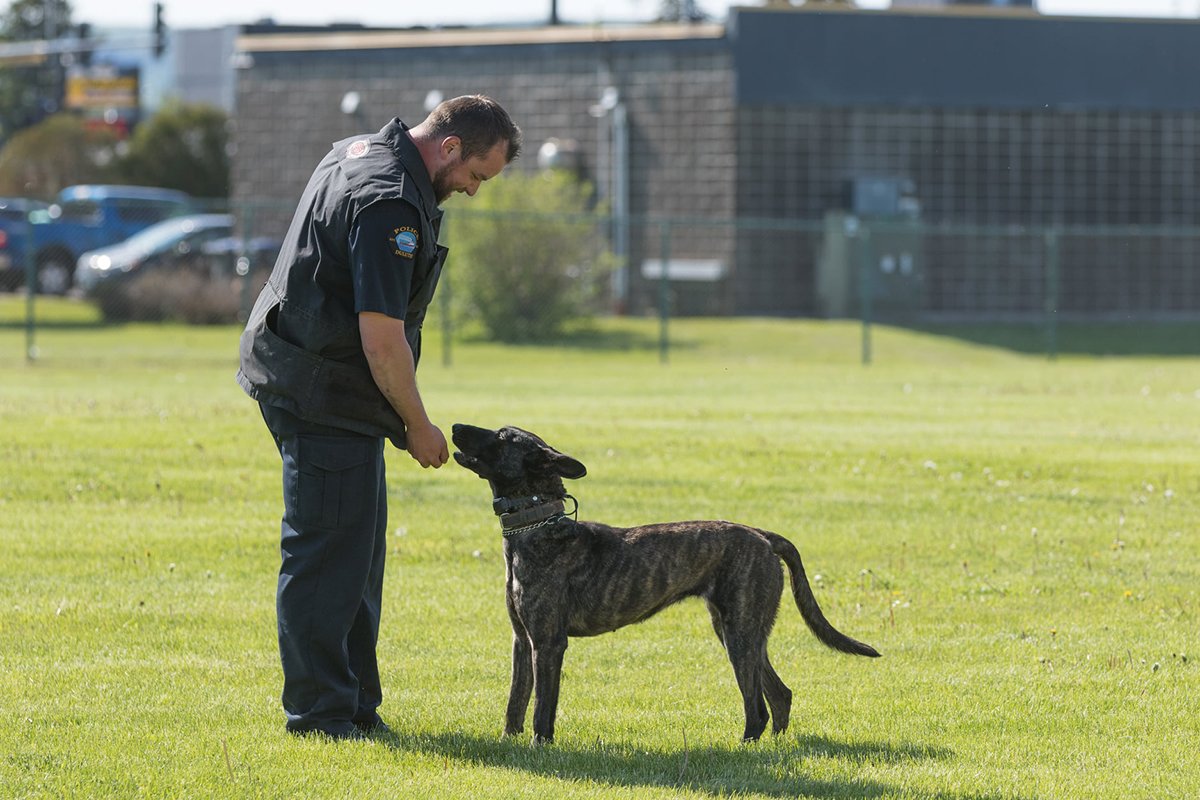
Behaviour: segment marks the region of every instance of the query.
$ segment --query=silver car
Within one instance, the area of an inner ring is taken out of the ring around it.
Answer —
[[[201,214],[171,218],[151,226],[117,244],[83,253],[78,259],[75,275],[76,286],[88,293],[101,284],[143,273],[152,269],[202,269],[206,271],[232,274],[232,264],[226,265],[230,241],[237,242],[233,237],[234,216],[227,214]],[[253,246],[262,247],[262,243],[255,241]]]

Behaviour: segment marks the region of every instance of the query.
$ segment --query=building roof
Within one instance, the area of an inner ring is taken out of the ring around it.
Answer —
[[[307,52],[351,50],[463,47],[542,44],[579,44],[613,42],[669,41],[691,39],[717,39],[725,36],[725,26],[720,24],[653,23],[640,25],[606,26],[585,26],[563,25],[523,28],[441,28],[394,30],[340,30],[318,33],[258,33],[241,35],[238,39],[238,50],[244,53]]]

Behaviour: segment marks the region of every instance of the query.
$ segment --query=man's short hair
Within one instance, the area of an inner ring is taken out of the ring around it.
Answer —
[[[521,131],[513,122],[506,111],[495,101],[483,95],[466,95],[447,100],[439,104],[429,115],[426,121],[432,136],[440,140],[452,135],[458,137],[462,143],[461,159],[465,160],[476,155],[486,154],[501,141],[507,142],[506,163],[518,157],[521,147]]]

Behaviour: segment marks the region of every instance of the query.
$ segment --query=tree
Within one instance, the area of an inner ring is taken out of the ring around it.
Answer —
[[[229,193],[230,161],[228,153],[228,117],[222,110],[208,105],[171,103],[136,128],[130,141],[127,153],[120,163],[120,173],[126,182],[182,190],[196,197],[211,198],[226,198]]]
[[[65,186],[81,183],[109,182],[114,178],[117,141],[114,133],[102,128],[89,128],[80,118],[68,113],[60,113],[15,134],[0,151],[0,194],[50,198]]]
[[[465,311],[481,321],[489,338],[509,342],[544,341],[557,336],[567,323],[587,318],[595,308],[599,292],[612,261],[605,248],[598,218],[586,216],[591,200],[591,188],[566,172],[556,170],[530,174],[513,172],[486,184],[466,209],[449,211],[446,222],[452,263],[449,269]]]
[[[705,20],[709,17],[699,6],[696,0],[662,0],[660,4],[659,21],[682,22],[700,22]]]
[[[50,198],[65,185],[102,182],[143,185],[178,189],[200,198],[227,198],[229,189],[228,120],[224,112],[208,106],[173,104],[138,126],[129,142],[118,142],[115,133],[105,126],[89,126],[81,117],[68,113],[57,114],[16,134],[0,152],[0,193]]]
[[[36,123],[60,110],[63,94],[65,69],[62,58],[51,55],[43,63],[34,65],[0,65],[0,141],[6,140],[19,130]],[[0,42],[18,42],[57,38],[70,30],[72,10],[68,0],[14,0],[4,12],[0,13]]]

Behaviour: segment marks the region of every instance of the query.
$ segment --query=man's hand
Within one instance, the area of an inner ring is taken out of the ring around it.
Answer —
[[[359,316],[359,325],[365,354],[375,382],[406,424],[406,450],[421,466],[439,468],[449,460],[448,445],[443,434],[429,419],[416,385],[414,358],[405,337],[403,321],[375,313],[363,312]]]
[[[424,468],[439,468],[448,461],[449,455],[447,442],[440,429],[430,423],[409,427],[406,433],[407,443],[407,452]]]

